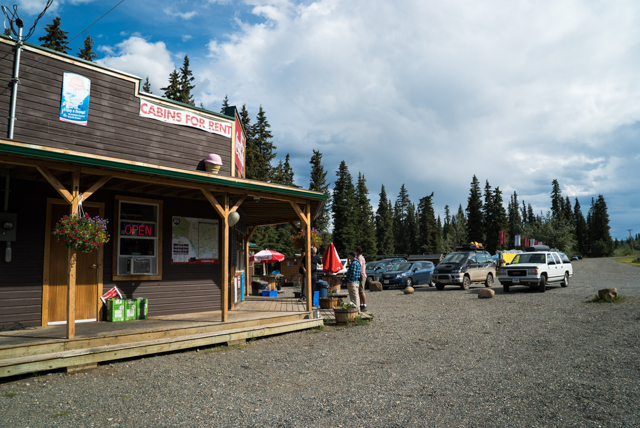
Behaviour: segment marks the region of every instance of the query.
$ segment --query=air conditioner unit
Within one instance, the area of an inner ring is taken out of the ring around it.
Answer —
[[[126,268],[127,274],[134,275],[147,275],[152,274],[152,259],[145,257],[131,257],[127,259]]]

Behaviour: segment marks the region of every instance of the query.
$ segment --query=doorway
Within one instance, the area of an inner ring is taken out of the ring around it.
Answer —
[[[45,241],[45,259],[43,285],[43,307],[42,325],[50,325],[67,324],[68,268],[68,249],[58,242],[52,234],[59,219],[70,213],[70,206],[63,201],[48,199],[47,204],[47,221]],[[103,248],[87,253],[77,252],[76,285],[76,323],[97,321],[101,302],[99,297],[102,293],[102,268]],[[92,217],[97,216],[104,218],[104,203],[83,203],[84,212]]]

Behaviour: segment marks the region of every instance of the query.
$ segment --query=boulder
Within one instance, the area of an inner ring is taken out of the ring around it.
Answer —
[[[598,290],[598,298],[602,300],[611,300],[615,299],[618,295],[617,289],[615,288],[606,288],[604,289]]]
[[[478,298],[493,298],[495,294],[494,290],[489,288],[483,288],[485,289],[481,289],[478,293]]]
[[[414,289],[413,287],[406,287],[404,290],[404,294],[413,294],[415,290]]]
[[[369,283],[369,290],[373,292],[378,291],[382,291],[383,289],[382,285],[380,282],[376,281],[373,281]]]

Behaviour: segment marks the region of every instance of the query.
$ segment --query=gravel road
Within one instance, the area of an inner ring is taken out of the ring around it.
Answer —
[[[494,299],[477,299],[479,285],[465,291],[448,286],[444,291],[418,287],[412,296],[395,289],[366,295],[375,319],[371,324],[340,329],[332,327],[257,340],[237,348],[211,348],[116,362],[83,374],[67,376],[61,372],[0,382],[0,427],[207,427],[211,426],[274,427],[640,427],[640,269],[608,259],[574,261],[575,274],[568,288],[550,287],[545,294],[516,286],[506,295],[497,281]],[[626,300],[620,303],[585,303],[598,289],[614,285]]]

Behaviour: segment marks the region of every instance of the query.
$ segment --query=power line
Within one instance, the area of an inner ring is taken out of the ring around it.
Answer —
[[[126,0],[122,0],[114,6],[108,11],[101,16],[88,26],[79,33],[69,40],[68,44],[69,43],[75,39],[77,37],[84,32],[93,25],[109,13],[123,2]]]

